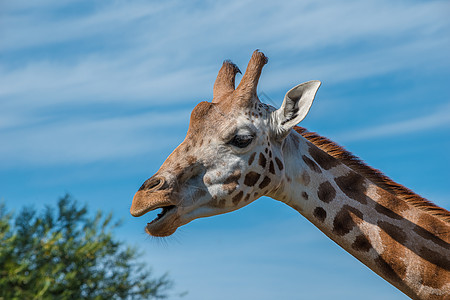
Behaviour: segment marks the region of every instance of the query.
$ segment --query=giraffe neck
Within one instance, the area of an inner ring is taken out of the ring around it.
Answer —
[[[416,299],[443,299],[450,295],[450,224],[444,220],[426,210],[405,201],[375,184],[342,162],[323,151],[296,132],[292,132],[284,142],[283,151],[286,169],[283,181],[273,198],[285,202],[304,216],[335,242],[379,275],[410,297]]]

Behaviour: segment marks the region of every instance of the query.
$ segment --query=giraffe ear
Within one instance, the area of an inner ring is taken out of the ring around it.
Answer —
[[[321,81],[313,80],[297,85],[286,93],[282,106],[271,114],[271,123],[273,127],[273,131],[277,139],[282,140],[289,134],[291,128],[292,128],[304,119],[309,111],[317,91],[321,84]]]

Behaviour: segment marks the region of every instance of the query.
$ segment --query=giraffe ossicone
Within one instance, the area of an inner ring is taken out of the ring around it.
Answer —
[[[298,85],[287,92],[282,105],[278,110],[259,101],[256,91],[261,71],[268,60],[262,52],[255,51],[237,88],[235,88],[235,77],[240,69],[229,61],[224,61],[214,84],[212,102],[200,102],[192,111],[186,139],[173,151],[156,173],[143,184],[134,197],[130,211],[132,215],[138,217],[158,208],[162,209],[161,213],[146,226],[147,233],[154,236],[167,236],[172,234],[181,226],[195,219],[221,214],[236,210],[263,196],[268,196],[281,201],[297,210],[329,237],[379,275],[410,297],[417,299],[450,299],[450,213],[391,180],[380,172],[366,165],[356,157],[331,141],[296,125],[304,119],[310,108],[320,85],[320,81],[311,81]]]

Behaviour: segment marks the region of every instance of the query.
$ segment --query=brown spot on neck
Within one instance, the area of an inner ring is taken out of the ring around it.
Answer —
[[[362,176],[354,172],[350,171],[347,175],[344,175],[340,177],[335,178],[335,182],[346,196],[363,204],[367,204],[367,197],[365,194],[366,189],[364,185],[365,182]]]
[[[334,198],[336,196],[336,192],[332,185],[327,181],[320,184],[319,187],[317,194],[319,199],[324,202],[327,203],[331,202]]]
[[[351,247],[355,250],[363,252],[368,252],[372,247],[372,246],[368,239],[362,234],[361,234],[357,236],[355,240],[352,244]]]
[[[313,215],[321,222],[323,222],[326,218],[327,214],[325,210],[321,207],[316,207],[314,210]]]
[[[333,221],[333,230],[331,231],[337,235],[342,236],[350,232],[356,224],[356,223],[352,215],[356,216],[360,219],[362,219],[363,215],[360,211],[355,208],[348,205],[344,205],[341,209],[336,215],[335,219]]]

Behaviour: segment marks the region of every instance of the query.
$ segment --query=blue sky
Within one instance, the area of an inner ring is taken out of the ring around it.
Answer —
[[[187,299],[340,299],[406,299],[403,295],[333,243],[295,211],[274,200],[263,198],[237,212],[191,222],[164,241],[146,237],[143,227],[151,217],[133,218],[129,214],[132,197],[139,186],[156,171],[173,149],[184,139],[191,109],[201,100],[211,100],[213,83],[223,60],[230,59],[244,69],[253,50],[260,49],[269,57],[259,84],[260,99],[280,105],[286,91],[300,82],[317,79],[323,82],[310,113],[301,125],[334,140],[389,176],[439,205],[449,209],[450,93],[450,3],[446,1],[416,1],[360,0],[334,1],[316,0],[294,1],[43,1],[2,1],[0,6],[0,196],[13,211],[25,206],[42,207],[68,192],[94,210],[111,211],[125,223],[117,232],[120,237],[143,250],[142,259],[149,262],[159,274],[167,271],[176,283],[175,292],[188,291]]]

